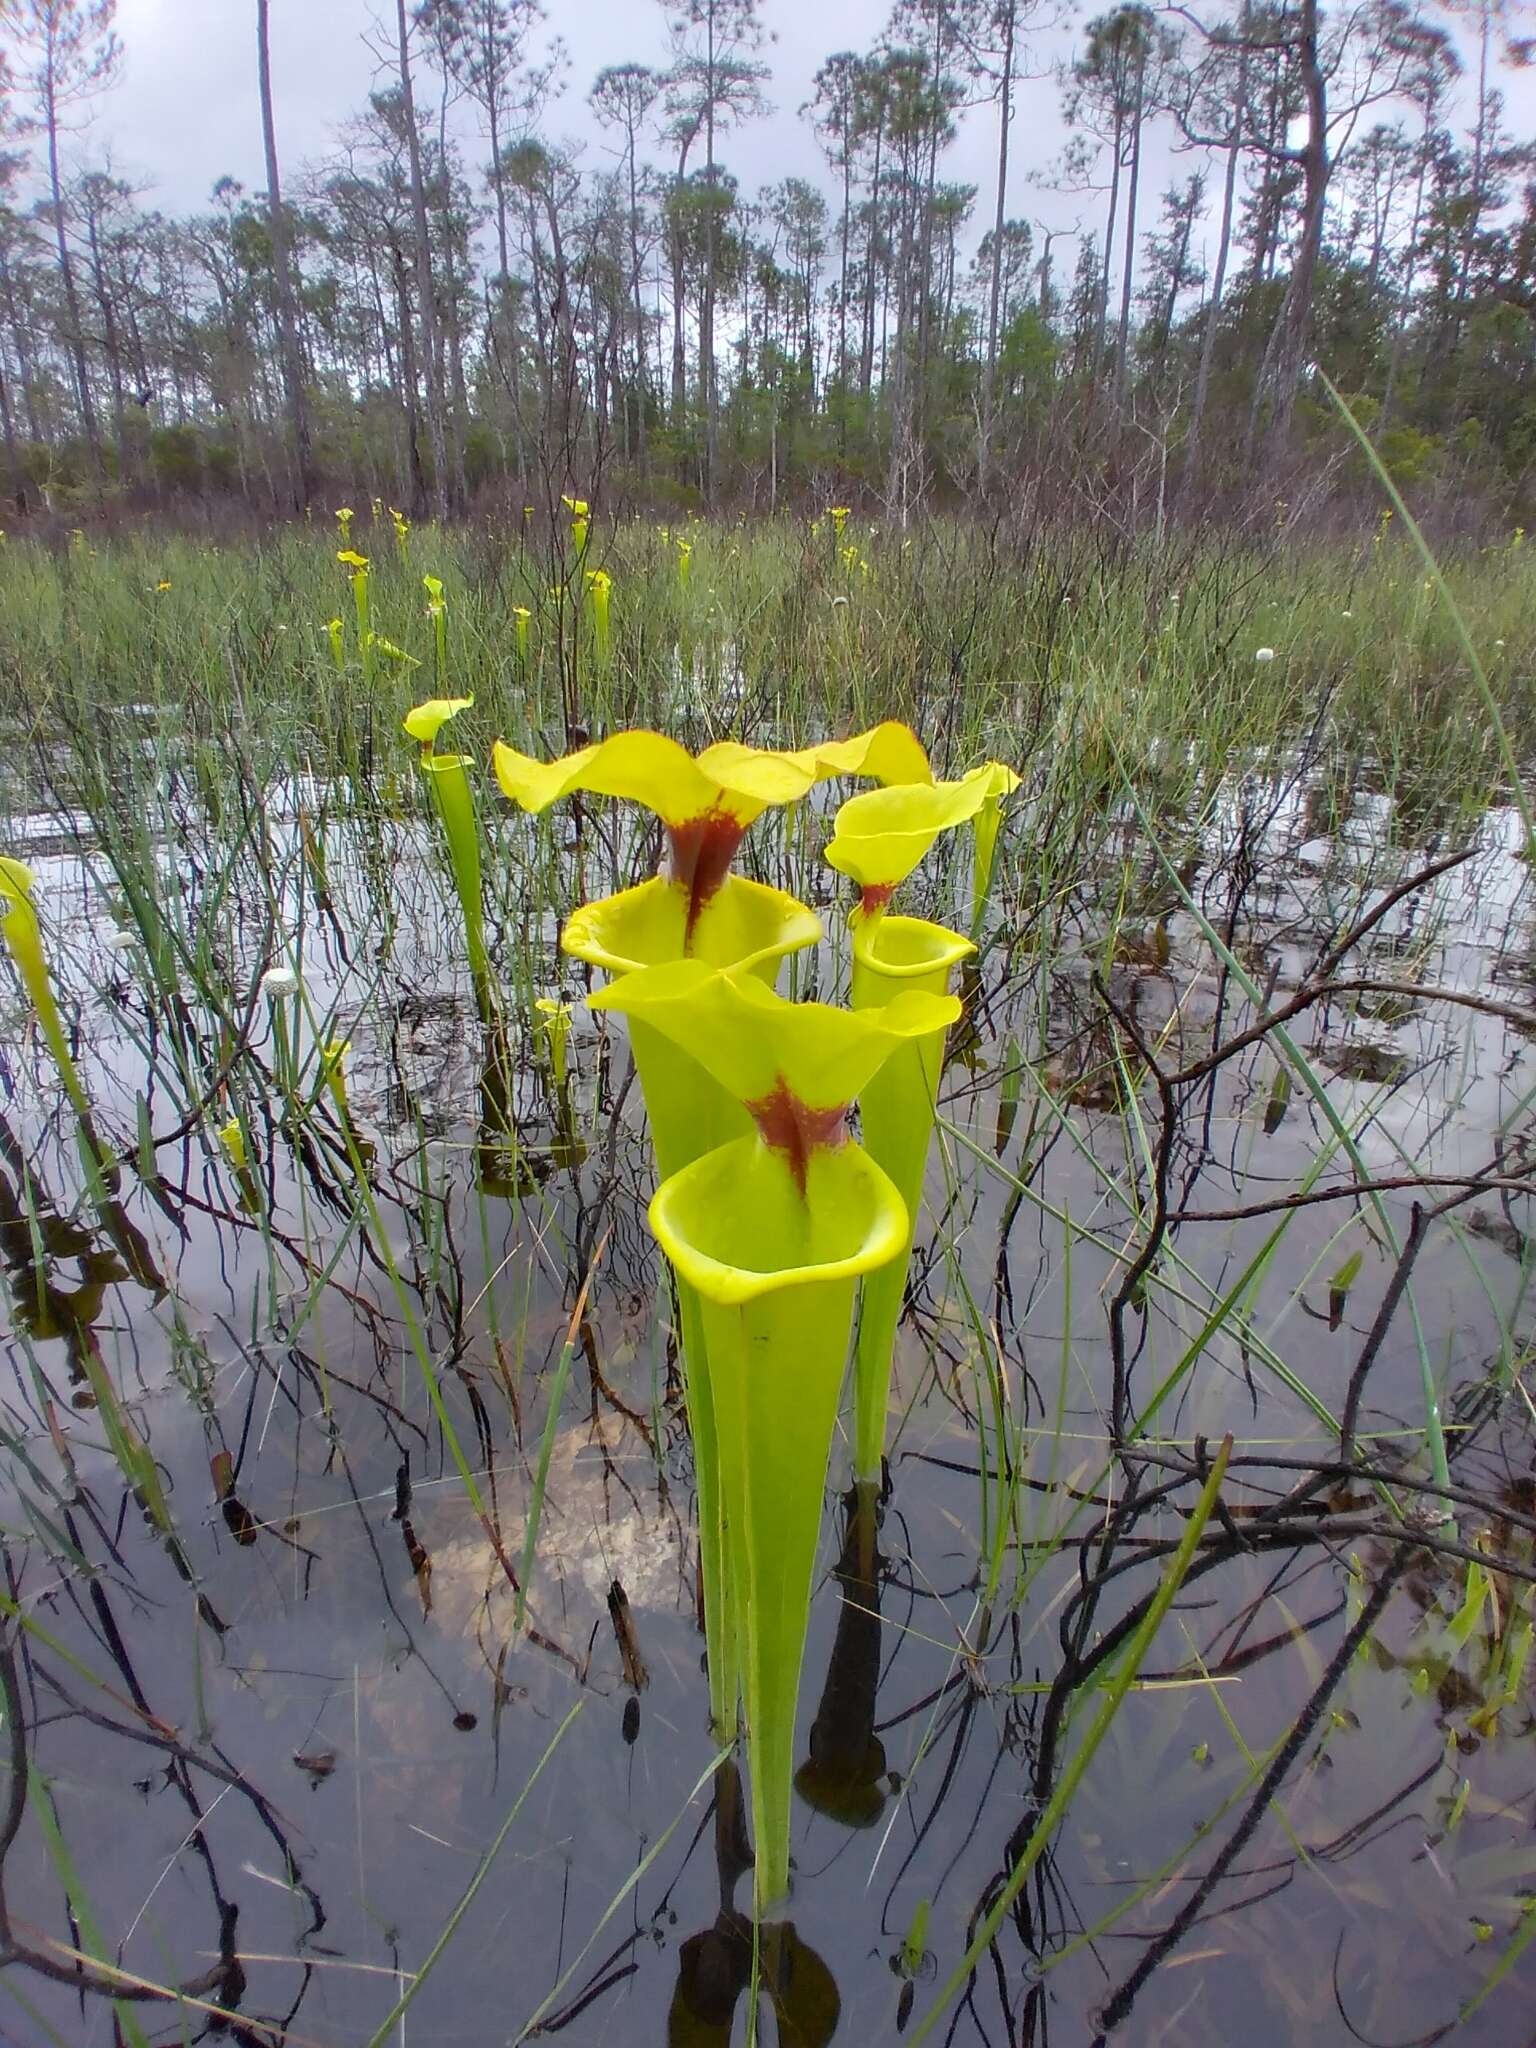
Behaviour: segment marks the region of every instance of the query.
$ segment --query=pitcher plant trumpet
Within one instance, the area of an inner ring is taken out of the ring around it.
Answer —
[[[928,920],[888,913],[891,897],[944,831],[979,817],[1018,784],[1018,776],[1003,764],[989,763],[957,781],[860,793],[841,806],[824,858],[860,885],[862,900],[850,918],[853,959],[851,1001],[857,1013],[889,1003],[900,991],[946,993],[953,968],[976,951],[973,939]],[[880,1478],[895,1347],[922,1190],[944,1048],[944,1030],[939,1029],[903,1048],[872,1080],[860,1103],[864,1143],[901,1192],[909,1217],[907,1241],[900,1255],[867,1281],[862,1300],[854,1379],[854,1469],[858,1481],[868,1484]],[[986,854],[988,867],[997,834],[994,814]]]
[[[492,983],[484,932],[483,884],[478,826],[468,772],[472,756],[436,753],[434,744],[443,726],[474,704],[473,697],[430,699],[414,707],[403,720],[403,731],[421,745],[420,765],[428,778],[449,853],[450,864],[464,924],[467,951],[477,1009],[487,1029],[494,1023]]]
[[[0,934],[13,959],[53,1059],[64,1090],[82,1125],[90,1127],[90,1107],[68,1041],[53,989],[43,949],[38,917],[32,899],[34,876],[25,863],[10,857],[0,857]]]
[[[769,807],[801,799],[817,781],[838,775],[867,775],[886,783],[931,780],[927,756],[912,730],[892,720],[844,741],[782,754],[724,741],[694,757],[670,737],[643,730],[620,733],[551,762],[541,762],[498,741],[492,757],[500,786],[527,811],[538,813],[576,790],[636,801],[662,819],[670,846],[665,874],[577,909],[565,923],[560,942],[564,952],[617,978],[684,959],[745,971],[771,987],[785,958],[819,941],[823,928],[817,915],[790,894],[731,873],[731,864],[748,827]],[[659,1180],[667,1179],[725,1142],[751,1135],[752,1123],[740,1100],[693,1057],[688,1038],[656,1030],[647,1016],[635,1014],[630,1021],[631,1048],[646,1104]],[[734,1736],[737,1714],[733,1629],[727,1624],[715,1424],[707,1375],[689,1363],[704,1356],[705,1335],[695,1294],[680,1267],[675,1272],[688,1415],[694,1449],[707,1636],[710,1641],[711,1721],[722,1741]]]
[[[735,1625],[749,1735],[758,1912],[787,1894],[795,1716],[825,1484],[845,1367],[857,1282],[899,1256],[911,1233],[905,1205],[888,1176],[846,1132],[845,1114],[883,1064],[903,1048],[943,1031],[960,1010],[955,999],[907,991],[881,1008],[856,1012],[782,1000],[751,974],[684,960],[625,976],[590,999],[594,1007],[621,1011],[687,1051],[741,1107],[751,1129],[664,1179],[649,1207],[650,1224],[679,1278],[697,1298],[702,1349],[690,1358],[690,1376],[704,1385],[715,1427],[724,1573]],[[712,1665],[731,1645],[711,1639]]]

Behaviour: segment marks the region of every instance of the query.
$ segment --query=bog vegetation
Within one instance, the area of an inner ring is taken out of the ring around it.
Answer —
[[[1514,2039],[1536,1983],[1535,896],[1536,570],[1526,536],[1533,412],[1531,198],[1501,92],[1526,51],[1499,0],[1446,16],[1397,0],[1114,10],[1085,23],[1065,62],[1032,0],[903,4],[872,48],[828,55],[805,108],[827,175],[744,192],[729,157],[774,88],[753,0],[671,7],[665,68],[615,61],[590,82],[607,159],[562,139],[564,55],[530,0],[394,0],[374,91],[320,165],[284,165],[266,0],[253,9],[265,191],[222,183],[195,218],[147,210],[84,123],[119,69],[112,0],[0,4],[0,1332],[0,2033],[31,2045],[226,2037],[263,2048],[421,2040],[736,2043]],[[1083,197],[1073,237],[1015,214],[1021,172]],[[960,130],[996,138],[986,197],[948,176]],[[1030,161],[1042,95],[1070,111],[1066,159]]]
[[[1428,560],[1397,510],[1355,545],[921,520],[619,521],[571,491],[557,518],[446,532],[367,502],[240,546],[159,536],[9,542],[0,558],[7,986],[0,1223],[7,1293],[0,1665],[8,1762],[0,1824],[0,1993],[25,2041],[148,2040],[214,2019],[248,2042],[392,2041],[400,2029],[665,2041],[1081,2037],[1160,2025],[1225,2043],[1238,2010],[1327,2039],[1444,2030],[1499,2043],[1530,1989],[1532,1657],[1532,911],[1521,762],[1531,747],[1532,563],[1520,532]],[[716,878],[736,846],[728,923],[755,903],[791,920],[779,1000],[717,987],[708,961],[654,967],[662,832]],[[929,1044],[904,1111],[838,1034],[899,1035],[880,979],[936,964],[962,1001],[903,1019]],[[656,1061],[674,1035],[792,1166],[775,1182]],[[746,1281],[810,1265],[834,1291],[810,1322],[747,1306]],[[858,1093],[862,1142],[903,1184],[894,1207],[827,1119]],[[820,1372],[814,1403],[752,1376],[752,1342]],[[996,830],[973,834],[966,771],[991,760]],[[906,815],[925,771],[959,829]],[[774,1038],[782,1014],[811,1019],[820,1049]],[[795,1238],[794,1164],[818,1222]],[[844,1348],[860,1259],[864,1323]]]

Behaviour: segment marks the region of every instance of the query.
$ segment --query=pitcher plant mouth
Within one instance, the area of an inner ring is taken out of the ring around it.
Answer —
[[[647,1209],[651,1228],[679,1275],[708,1300],[723,1306],[740,1306],[790,1288],[853,1280],[896,1257],[907,1240],[909,1224],[905,1203],[885,1172],[853,1141],[814,1146],[806,1158],[803,1181],[787,1165],[779,1149],[750,1134],[703,1156],[662,1183]]]
[[[876,974],[889,985],[888,994],[907,984],[931,988],[934,975],[946,976],[955,965],[977,952],[972,939],[928,920],[901,915],[871,914],[859,907],[849,917],[854,964]]]
[[[615,975],[624,975],[691,956],[713,967],[736,967],[761,974],[787,955],[818,943],[825,933],[820,917],[797,899],[780,890],[734,875],[727,874],[689,926],[692,899],[664,876],[577,908],[566,921],[560,941],[563,952]]]
[[[689,951],[698,919],[725,881],[744,832],[765,809],[802,798],[816,782],[838,775],[866,775],[885,783],[932,780],[926,754],[910,729],[892,720],[853,738],[786,752],[758,749],[733,741],[718,742],[693,758],[676,740],[645,730],[622,732],[546,764],[497,741],[493,753],[496,775],[506,795],[535,813],[577,790],[637,801],[661,817],[669,838],[668,877],[684,897],[684,951]]]

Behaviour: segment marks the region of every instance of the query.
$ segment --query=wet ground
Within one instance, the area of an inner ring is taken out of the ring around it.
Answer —
[[[1237,1462],[1188,1582],[1028,1883],[932,2038],[977,2043],[1166,2043],[1415,2042],[1455,2022],[1469,2043],[1525,2042],[1536,1978],[1536,1752],[1529,1628],[1536,1438],[1526,1393],[1536,914],[1512,814],[1484,818],[1471,855],[1398,900],[1335,971],[1356,987],[1299,1010],[1288,1028],[1322,1083],[1315,1096],[1257,1038],[1160,1098],[1144,1060],[1174,1075],[1293,999],[1343,932],[1461,842],[1404,818],[1358,774],[1344,796],[1299,776],[1242,780],[1163,863],[1133,813],[1111,821],[1070,887],[1035,900],[1026,815],[1012,826],[987,954],[953,1050],[899,1361],[889,1490],[872,1521],[833,1494],[805,1674],[791,1925],[763,1945],[759,2039],[880,2043],[915,2036],[1031,1831],[1192,1506],[1207,1449],[1231,1430]],[[262,860],[215,875],[191,830],[157,844],[201,971],[237,997],[166,1006],[138,944],[113,945],[116,881],[84,821],[36,816],[14,831],[58,939],[99,1126],[127,1160],[92,1201],[42,1050],[8,993],[0,1083],[0,1231],[10,1312],[0,1381],[0,1498],[12,1650],[4,1894],[19,1958],[0,1970],[0,2041],[228,2038],[272,2044],[744,2041],[754,1960],[731,1776],[708,1736],[687,1443],[664,1277],[642,1221],[649,1163],[623,1035],[578,1008],[563,1091],[525,1023],[532,994],[580,996],[537,884],[550,842],[525,837],[495,920],[511,1025],[488,1062],[443,887],[417,822],[379,812],[360,824],[303,789],[273,800]],[[347,1120],[328,1096],[284,1122],[285,1043],[254,983],[297,931],[308,998],[349,1039]],[[1450,1431],[1452,1519],[1422,1482],[1426,1367]],[[187,1986],[181,2008],[70,1982],[80,1952],[120,1968],[119,1987]],[[633,859],[595,820],[576,853],[594,890]],[[212,1135],[236,1101],[253,1137],[243,1175]],[[831,903],[787,834],[770,867]],[[1164,1239],[1143,1280],[1127,1285],[1161,1191]],[[1407,1186],[1284,1207],[1358,1175]],[[837,987],[830,942],[800,987]]]

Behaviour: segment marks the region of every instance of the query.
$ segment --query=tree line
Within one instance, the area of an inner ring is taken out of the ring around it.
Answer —
[[[1053,0],[899,0],[875,47],[828,54],[801,109],[773,108],[760,0],[664,0],[668,61],[605,65],[586,89],[600,147],[558,139],[573,63],[533,0],[388,0],[389,60],[323,163],[284,180],[267,0],[251,0],[252,120],[262,127],[266,191],[220,179],[204,212],[174,218],[90,150],[90,113],[122,68],[114,0],[0,0],[0,463],[19,506],[221,493],[292,510],[337,489],[371,492],[421,518],[591,483],[661,506],[774,505],[806,489],[864,491],[900,514],[931,498],[992,502],[1045,482],[1066,493],[1131,492],[1158,514],[1287,473],[1348,473],[1347,441],[1320,390],[1320,368],[1344,391],[1398,479],[1520,505],[1536,454],[1536,151],[1506,125],[1504,84],[1529,55],[1516,0],[1251,0],[1119,5],[1081,24],[1071,60],[1047,64],[1065,23]],[[765,120],[808,123],[825,170],[744,192],[728,166],[731,138]],[[989,123],[995,170],[982,189],[945,175],[960,123]],[[1053,161],[1032,160],[1019,127],[1059,94],[1068,145]],[[1039,224],[1047,190],[1052,218],[1081,205],[1073,234]],[[1148,190],[1152,162],[1175,168],[1166,190]]]

